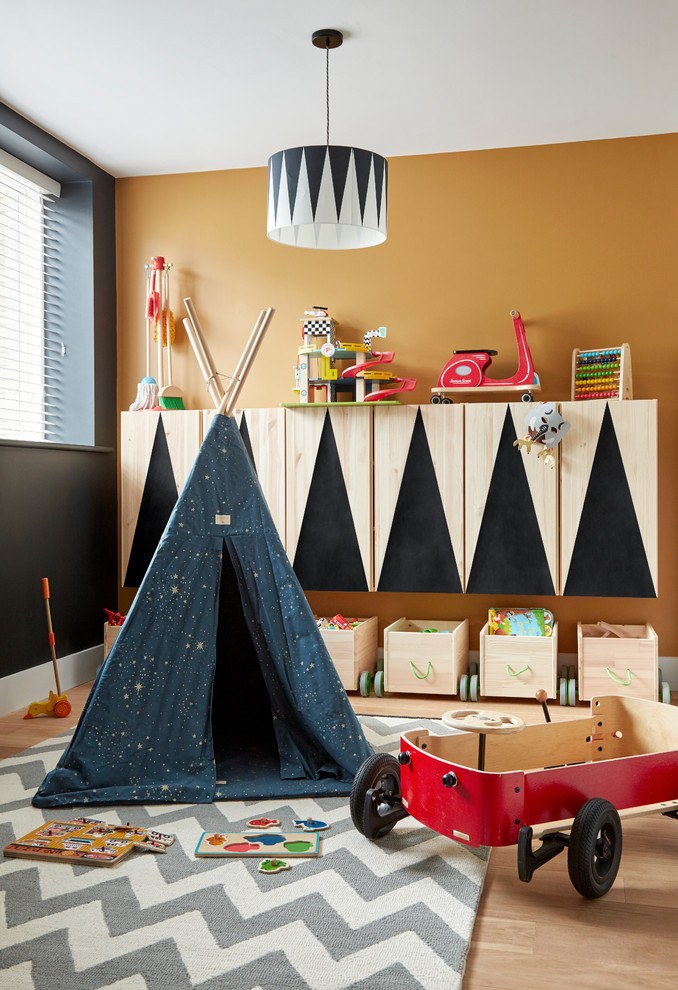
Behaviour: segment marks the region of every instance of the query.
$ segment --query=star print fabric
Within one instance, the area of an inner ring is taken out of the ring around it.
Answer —
[[[40,807],[129,802],[207,802],[251,797],[349,793],[355,771],[372,751],[353,712],[301,588],[283,548],[234,419],[216,415],[117,640],[99,672],[69,747],[38,789],[32,803]],[[217,729],[226,695],[263,730],[252,734]],[[246,627],[246,649],[235,651],[228,636],[230,622]],[[216,782],[215,741],[226,749],[227,779]],[[225,569],[232,568],[235,592],[225,605],[219,598]],[[268,735],[274,745],[258,764],[258,737]],[[258,668],[248,676],[242,667],[246,661]]]

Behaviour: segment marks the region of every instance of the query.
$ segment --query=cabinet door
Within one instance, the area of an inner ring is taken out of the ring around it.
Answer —
[[[572,426],[561,444],[561,562],[563,595],[617,597],[655,597],[657,593],[657,400],[591,400],[561,403],[562,415]]]
[[[316,407],[286,408],[287,552],[303,588],[309,590],[367,591],[372,589],[372,406]]]
[[[463,406],[459,405],[376,407],[374,411],[375,587],[377,591],[462,593],[463,575]]]
[[[124,587],[138,587],[146,571],[198,452],[201,436],[200,411],[166,410],[159,412],[145,410],[121,413],[121,582]]]
[[[278,408],[258,408],[235,411],[234,416],[256,474],[274,523],[284,546],[285,542],[285,428],[284,409]],[[203,437],[216,413],[206,409],[203,414]]]
[[[525,417],[532,403],[496,404],[467,404],[465,412],[465,477],[466,593],[550,595],[558,594],[557,496],[558,488],[558,470],[537,457],[538,448],[528,452],[513,443],[527,434]]]

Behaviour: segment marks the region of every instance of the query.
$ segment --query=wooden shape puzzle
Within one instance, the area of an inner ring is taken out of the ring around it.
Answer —
[[[320,820],[315,820],[310,817],[306,819],[293,820],[293,825],[307,832],[316,832],[329,829],[329,824]]]
[[[97,819],[79,818],[69,821],[50,821],[42,824],[29,833],[6,846],[3,851],[4,855],[10,857],[53,860],[87,865],[112,866],[126,858],[135,848],[163,854],[174,841],[174,836],[127,824],[123,825],[109,824]]]
[[[291,869],[291,865],[280,859],[264,859],[259,865],[258,870],[263,873],[272,874]]]
[[[283,833],[279,832],[254,834],[246,832],[220,833],[206,832],[201,835],[195,851],[195,857],[217,856],[222,857],[259,857],[274,859],[276,853],[289,857],[312,857],[319,855],[319,837],[317,833],[310,833],[302,835],[298,833]]]

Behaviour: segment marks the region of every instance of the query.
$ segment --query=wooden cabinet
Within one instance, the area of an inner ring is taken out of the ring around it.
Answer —
[[[558,562],[558,469],[547,466],[534,449],[528,453],[514,446],[514,441],[526,435],[525,415],[531,403],[496,403],[492,404],[470,404],[465,407],[465,500],[466,566],[465,589],[466,593],[545,595],[557,595],[559,587]]]
[[[339,405],[286,409],[286,475],[287,481],[286,550],[304,590],[368,591],[372,588],[372,408]]]
[[[548,596],[656,597],[657,590],[657,403],[653,400],[594,400],[559,404],[571,428],[556,450],[556,467],[550,468],[534,448],[528,453],[513,444],[526,434],[525,416],[531,404],[506,402],[416,406],[306,406],[302,408],[252,409],[237,413],[237,421],[275,523],[304,590],[318,590]],[[121,583],[136,588],[150,561],[214,412],[176,411],[122,413],[121,426]]]
[[[572,425],[561,446],[561,558],[562,590],[563,595],[615,597],[654,597],[658,594],[657,571],[657,400],[593,401],[561,403],[562,414]]]
[[[158,544],[182,488],[192,467],[202,439],[201,413],[197,411],[164,410],[159,412],[145,410],[141,412],[123,412],[121,416],[121,581],[122,587],[138,587]]]
[[[463,490],[463,405],[422,406],[376,407],[374,411],[374,480],[375,526],[374,537],[375,591],[391,591],[462,593],[464,573]]]

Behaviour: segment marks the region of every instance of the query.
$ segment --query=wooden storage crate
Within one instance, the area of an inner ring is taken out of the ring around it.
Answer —
[[[320,629],[321,634],[333,662],[336,668],[345,690],[353,691],[361,689],[361,675],[365,672],[369,673],[369,682],[374,676],[377,664],[378,644],[378,617],[358,618],[359,625],[350,630],[328,629]],[[369,687],[362,693],[369,694]]]
[[[457,693],[459,677],[468,668],[468,620],[409,619],[402,617],[384,629],[384,666],[385,690],[391,692],[452,695]],[[424,632],[433,628],[438,632]]]
[[[580,699],[589,700],[593,697],[611,695],[628,696],[657,702],[659,696],[658,639],[655,630],[648,624],[618,626],[627,633],[628,638],[611,635],[603,637],[598,625],[578,623],[578,671]]]
[[[103,642],[104,648],[104,660],[113,646],[122,628],[122,625],[113,625],[105,621],[104,626],[104,638]]]
[[[489,623],[485,624],[480,634],[480,694],[489,697],[524,698],[534,699],[537,691],[543,689],[549,698],[556,698],[558,647],[558,623],[555,622],[551,636],[489,635]]]

